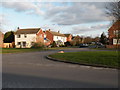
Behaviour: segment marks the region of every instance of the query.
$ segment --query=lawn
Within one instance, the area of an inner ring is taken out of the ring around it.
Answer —
[[[47,48],[50,50],[58,50],[65,49],[69,49],[73,47],[53,47],[51,48]]]
[[[19,53],[28,52],[32,52],[44,50],[46,49],[36,48],[17,48],[19,49],[15,48],[4,48],[0,51],[2,51],[2,53]]]
[[[56,47],[54,48],[42,48],[44,49],[40,48],[0,48],[0,53],[4,53],[2,54],[7,53],[19,53],[28,52],[32,52],[44,50],[55,50],[66,49],[70,49],[67,47]]]
[[[112,67],[119,67],[118,64],[118,52],[116,51],[85,51],[83,52],[72,52],[62,53],[58,53],[51,55],[49,55],[50,57],[66,61],[70,61],[79,63],[84,64],[100,65],[102,65]]]

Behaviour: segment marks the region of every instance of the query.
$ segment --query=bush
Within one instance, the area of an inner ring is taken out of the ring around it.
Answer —
[[[75,46],[76,45],[76,41],[72,41],[70,42],[71,46]]]
[[[36,42],[38,43],[33,43],[32,47],[30,48],[44,48],[44,44],[41,42]]]
[[[53,41],[52,45],[51,43],[52,46],[50,47],[57,47],[57,45],[55,41]]]
[[[59,47],[67,47],[64,45],[59,45]]]
[[[72,46],[70,42],[68,41],[66,42],[65,43],[66,48],[68,46]]]

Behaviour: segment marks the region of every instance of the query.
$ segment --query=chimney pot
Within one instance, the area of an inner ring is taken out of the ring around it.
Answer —
[[[21,29],[19,27],[16,29]]]

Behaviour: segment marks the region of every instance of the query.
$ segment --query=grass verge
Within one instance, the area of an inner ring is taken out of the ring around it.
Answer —
[[[49,55],[50,57],[58,59],[65,61],[70,61],[79,63],[84,64],[100,65],[102,65],[112,67],[118,68],[120,66],[118,65],[120,61],[118,61],[118,52],[116,51],[86,51],[84,52],[72,52],[62,53],[58,53],[51,55]]]
[[[38,51],[45,50],[47,49],[35,48],[4,48],[0,51],[3,51],[1,52],[0,53],[4,53],[2,54],[7,53],[18,53],[29,52],[33,52]]]

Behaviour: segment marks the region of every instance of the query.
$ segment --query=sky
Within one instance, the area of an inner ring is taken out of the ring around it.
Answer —
[[[4,1],[0,2],[0,30],[4,33],[11,30],[17,31],[17,27],[21,28],[42,28],[43,30],[50,29],[57,32],[58,31],[60,31],[62,33],[69,33],[74,35],[87,36],[95,37],[101,35],[101,33],[105,32],[106,36],[111,23],[111,19],[112,17],[107,16],[105,12],[106,12],[106,4],[107,6],[108,2],[70,2],[71,1],[63,2],[56,2],[55,0],[51,2],[44,2],[36,1],[22,0],[18,1],[12,0],[11,1],[7,0],[8,1]]]

